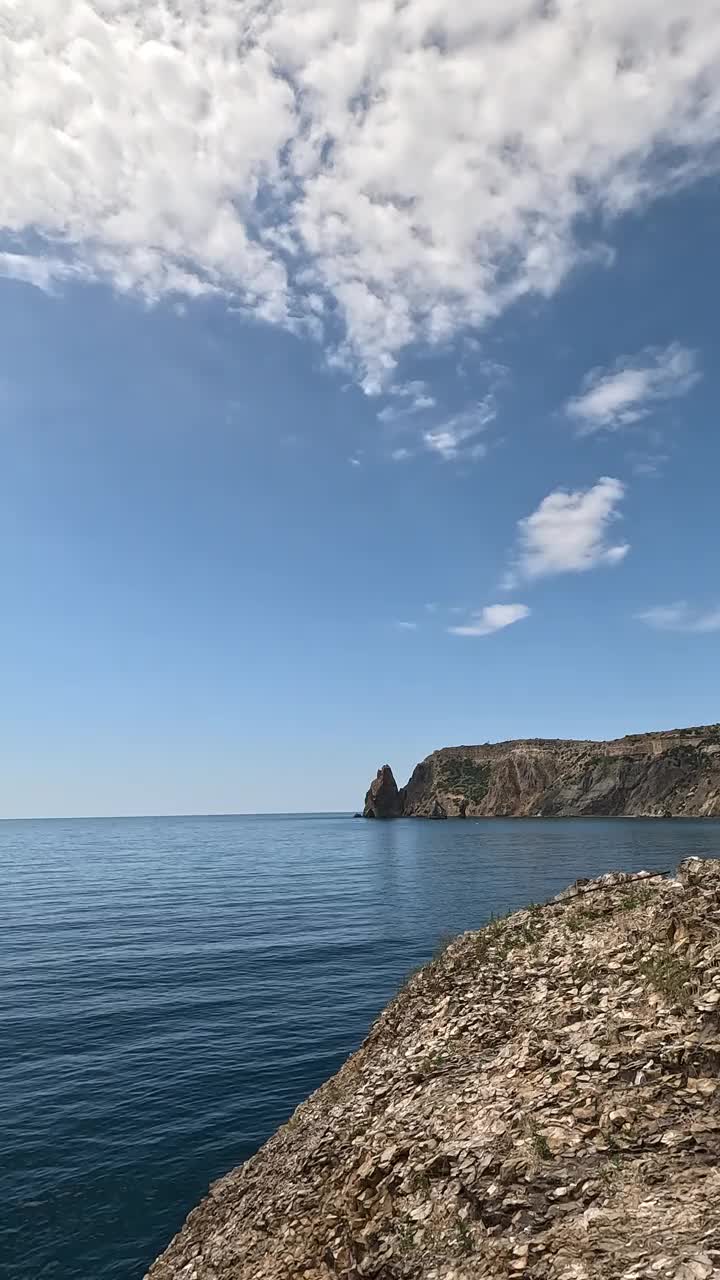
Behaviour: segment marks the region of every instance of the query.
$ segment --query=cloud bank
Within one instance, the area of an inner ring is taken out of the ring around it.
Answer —
[[[0,103],[2,271],[45,286],[57,277],[102,280],[150,299],[217,292],[271,322],[308,330],[373,393],[391,383],[398,358],[411,342],[443,343],[468,326],[482,326],[528,292],[550,295],[588,251],[587,218],[611,218],[718,167],[720,112],[720,33],[716,0],[596,0],[590,7],[573,0],[486,0],[480,7],[455,0],[374,0],[154,0],[28,0],[5,7],[0,32]]]

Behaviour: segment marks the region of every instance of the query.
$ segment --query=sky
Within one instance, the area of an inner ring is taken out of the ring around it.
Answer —
[[[594,0],[367,0],[8,0],[0,19],[0,408],[0,707],[0,817],[353,810],[382,762],[404,782],[417,761],[439,746],[537,736],[599,738],[720,720],[718,536],[718,249],[720,177],[720,11],[717,0]]]

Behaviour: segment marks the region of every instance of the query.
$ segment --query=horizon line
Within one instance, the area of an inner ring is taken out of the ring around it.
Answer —
[[[270,811],[236,811],[159,813],[98,814],[38,815],[0,815],[0,822],[41,821],[102,821],[186,818],[222,818],[245,817],[316,816],[351,816],[357,810],[312,810]]]

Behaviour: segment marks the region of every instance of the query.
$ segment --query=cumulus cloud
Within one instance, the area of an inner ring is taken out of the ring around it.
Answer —
[[[650,348],[634,359],[626,358],[617,362],[611,370],[595,369],[586,377],[582,393],[568,402],[567,414],[578,423],[581,434],[587,434],[601,429],[612,430],[635,423],[648,415],[655,403],[687,394],[700,379],[695,353],[676,342],[663,349]]]
[[[489,635],[528,617],[531,611],[528,607],[522,604],[496,604],[486,606],[472,615],[468,623],[448,628],[450,634],[461,636],[480,637]]]
[[[27,0],[5,6],[0,31],[0,142],[3,158],[0,224],[6,235],[4,268],[42,285],[71,271],[147,297],[215,291],[264,319],[310,332],[373,393],[393,382],[398,357],[410,343],[445,343],[466,327],[480,327],[526,293],[550,294],[588,253],[587,220],[615,216],[716,168],[720,106],[720,33],[716,0],[597,0],[591,7],[572,0],[487,0],[480,7],[455,0],[374,0],[153,0]],[[31,271],[26,256],[44,261]]]
[[[567,572],[583,572],[597,567],[615,565],[624,559],[629,549],[629,544],[610,544],[607,536],[611,525],[618,517],[617,508],[626,491],[620,480],[604,476],[591,489],[572,492],[557,489],[545,498],[534,513],[518,523],[518,547],[504,586],[510,590],[517,582]]]
[[[687,602],[682,601],[668,605],[655,607],[637,615],[639,620],[658,630],[701,634],[720,631],[720,606],[706,611],[691,607]]]

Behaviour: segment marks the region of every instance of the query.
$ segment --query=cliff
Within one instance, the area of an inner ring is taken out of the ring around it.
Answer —
[[[578,884],[543,907],[531,907],[459,938],[413,978],[379,1017],[363,1046],[250,1161],[215,1184],[145,1280],[475,1280],[519,1276],[534,1280],[720,1280],[720,862],[689,859],[674,877],[616,875]]]
[[[406,787],[399,792],[402,815],[418,817],[563,816],[720,816],[720,725],[716,725],[629,736],[608,742],[537,739],[439,749],[416,767]]]

